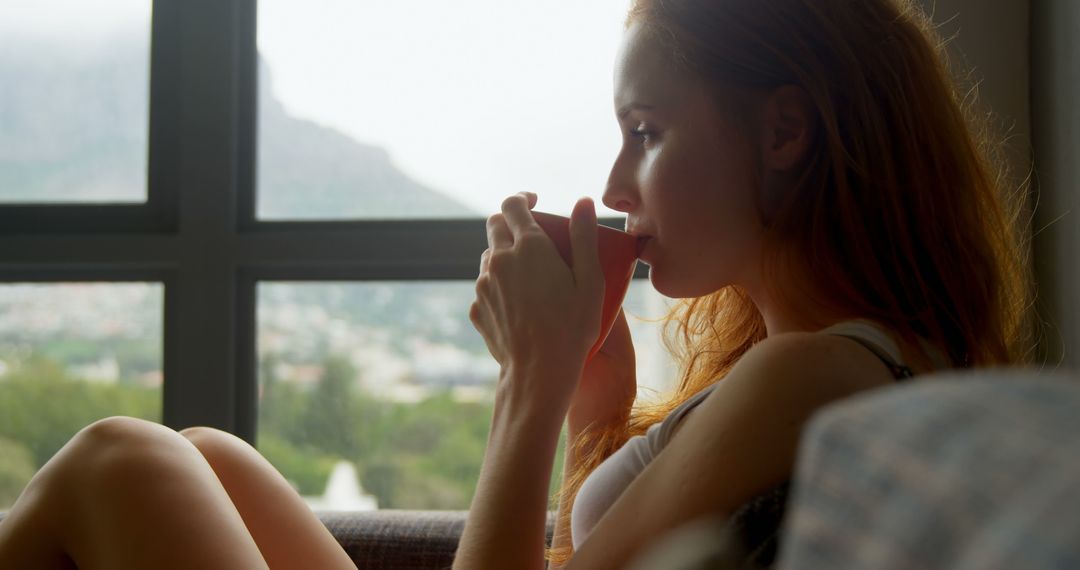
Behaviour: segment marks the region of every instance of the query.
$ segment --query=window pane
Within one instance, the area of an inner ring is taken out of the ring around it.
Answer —
[[[257,217],[264,219],[365,219],[487,217],[508,194],[526,190],[538,193],[540,210],[568,214],[575,199],[588,195],[598,200],[621,139],[614,117],[611,80],[613,64],[630,0],[507,2],[501,0],[384,2],[373,0],[264,0],[259,3],[260,109]]]
[[[115,202],[145,202],[148,113],[150,0],[51,0],[44,2],[29,0],[0,0],[0,84],[4,93],[0,98],[0,203]]]
[[[101,284],[34,284],[0,285],[0,511],[7,510],[34,473],[81,428],[98,419],[114,415],[128,415],[156,421],[161,420],[163,285],[152,283]]]
[[[467,509],[473,493],[487,439],[498,367],[466,315],[475,296],[473,282],[381,282],[377,283],[263,283],[258,288],[258,346],[260,373],[258,444],[261,452],[293,483],[314,509]],[[631,318],[642,388],[667,389],[675,373],[659,342],[657,324]],[[625,304],[629,314],[655,318],[663,315],[668,304],[645,281],[634,281]]]

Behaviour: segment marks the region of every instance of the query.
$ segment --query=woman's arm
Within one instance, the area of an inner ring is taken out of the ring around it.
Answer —
[[[578,471],[582,458],[592,454],[592,448],[581,448],[575,443],[583,433],[602,433],[625,430],[636,395],[635,352],[629,327],[624,312],[620,310],[609,334],[600,350],[587,362],[567,414],[567,426],[566,451],[563,466],[562,481],[564,486],[571,475]],[[572,546],[571,529],[565,514],[572,506],[560,495],[552,544],[552,549],[563,549]],[[548,570],[559,570],[563,565],[550,564]]]
[[[508,396],[503,398],[497,397],[491,432],[478,485],[454,563],[454,569],[494,568],[543,568],[549,483],[563,414],[558,410],[542,409]],[[499,378],[500,387],[510,383],[541,382],[560,374],[553,369],[509,370]]]
[[[891,372],[871,353],[847,338],[809,333],[787,333],[766,339],[747,352],[722,382],[684,421],[663,451],[639,475],[608,510],[568,563],[567,569],[623,568],[645,546],[665,533],[702,516],[729,514],[748,500],[791,476],[800,432],[809,416],[825,405],[862,390],[892,384]]]
[[[591,199],[579,200],[571,214],[570,231],[573,266],[568,268],[552,242],[528,212],[536,200],[536,195],[520,194],[503,200],[502,213],[490,217],[487,224],[489,249],[483,253],[476,285],[477,298],[470,309],[470,320],[484,338],[487,347],[500,366],[491,432],[476,492],[453,568],[543,568],[548,490],[559,432],[582,375],[586,356],[599,333],[604,283],[599,261],[596,214]]]

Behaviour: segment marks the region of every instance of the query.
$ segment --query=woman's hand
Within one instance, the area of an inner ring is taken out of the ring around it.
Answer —
[[[535,221],[529,210],[535,205],[536,195],[519,193],[503,201],[501,214],[492,215],[487,221],[488,249],[483,253],[476,288],[477,297],[470,310],[470,320],[482,335],[489,350],[504,372],[517,385],[500,387],[522,397],[523,401],[542,406],[552,406],[564,414],[575,390],[587,354],[599,333],[604,281],[599,262],[595,209],[590,199],[579,200],[571,216],[570,231],[573,268],[563,261],[551,240]],[[528,382],[529,378],[542,378],[543,385]]]
[[[575,437],[587,428],[600,429],[626,421],[636,396],[636,359],[629,328],[624,312],[620,311],[609,334],[601,348],[586,364],[569,409],[567,418],[570,437]]]

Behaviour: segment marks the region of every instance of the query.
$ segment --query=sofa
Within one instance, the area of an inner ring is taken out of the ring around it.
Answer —
[[[451,567],[455,551],[466,520],[467,511],[399,511],[390,510],[369,512],[317,512],[318,516],[340,543],[360,569],[443,569]],[[548,535],[549,543],[554,525],[553,513],[548,520]]]
[[[780,568],[809,569],[872,568],[876,570],[939,568],[962,570],[1080,568],[1080,379],[1074,374],[1026,369],[1000,369],[936,374],[907,386],[896,386],[862,395],[824,409],[814,417],[805,431],[797,460],[796,483],[785,522]]]
[[[455,550],[464,526],[466,511],[375,511],[360,513],[346,513],[318,512],[318,516],[340,543],[359,568],[396,568],[421,569],[450,568]]]

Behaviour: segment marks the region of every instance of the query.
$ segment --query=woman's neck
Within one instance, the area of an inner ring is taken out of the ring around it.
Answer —
[[[844,315],[829,313],[820,307],[820,301],[810,298],[796,298],[786,305],[773,298],[762,288],[753,289],[747,288],[746,290],[764,319],[766,330],[766,337],[789,332],[813,332],[851,317]]]

